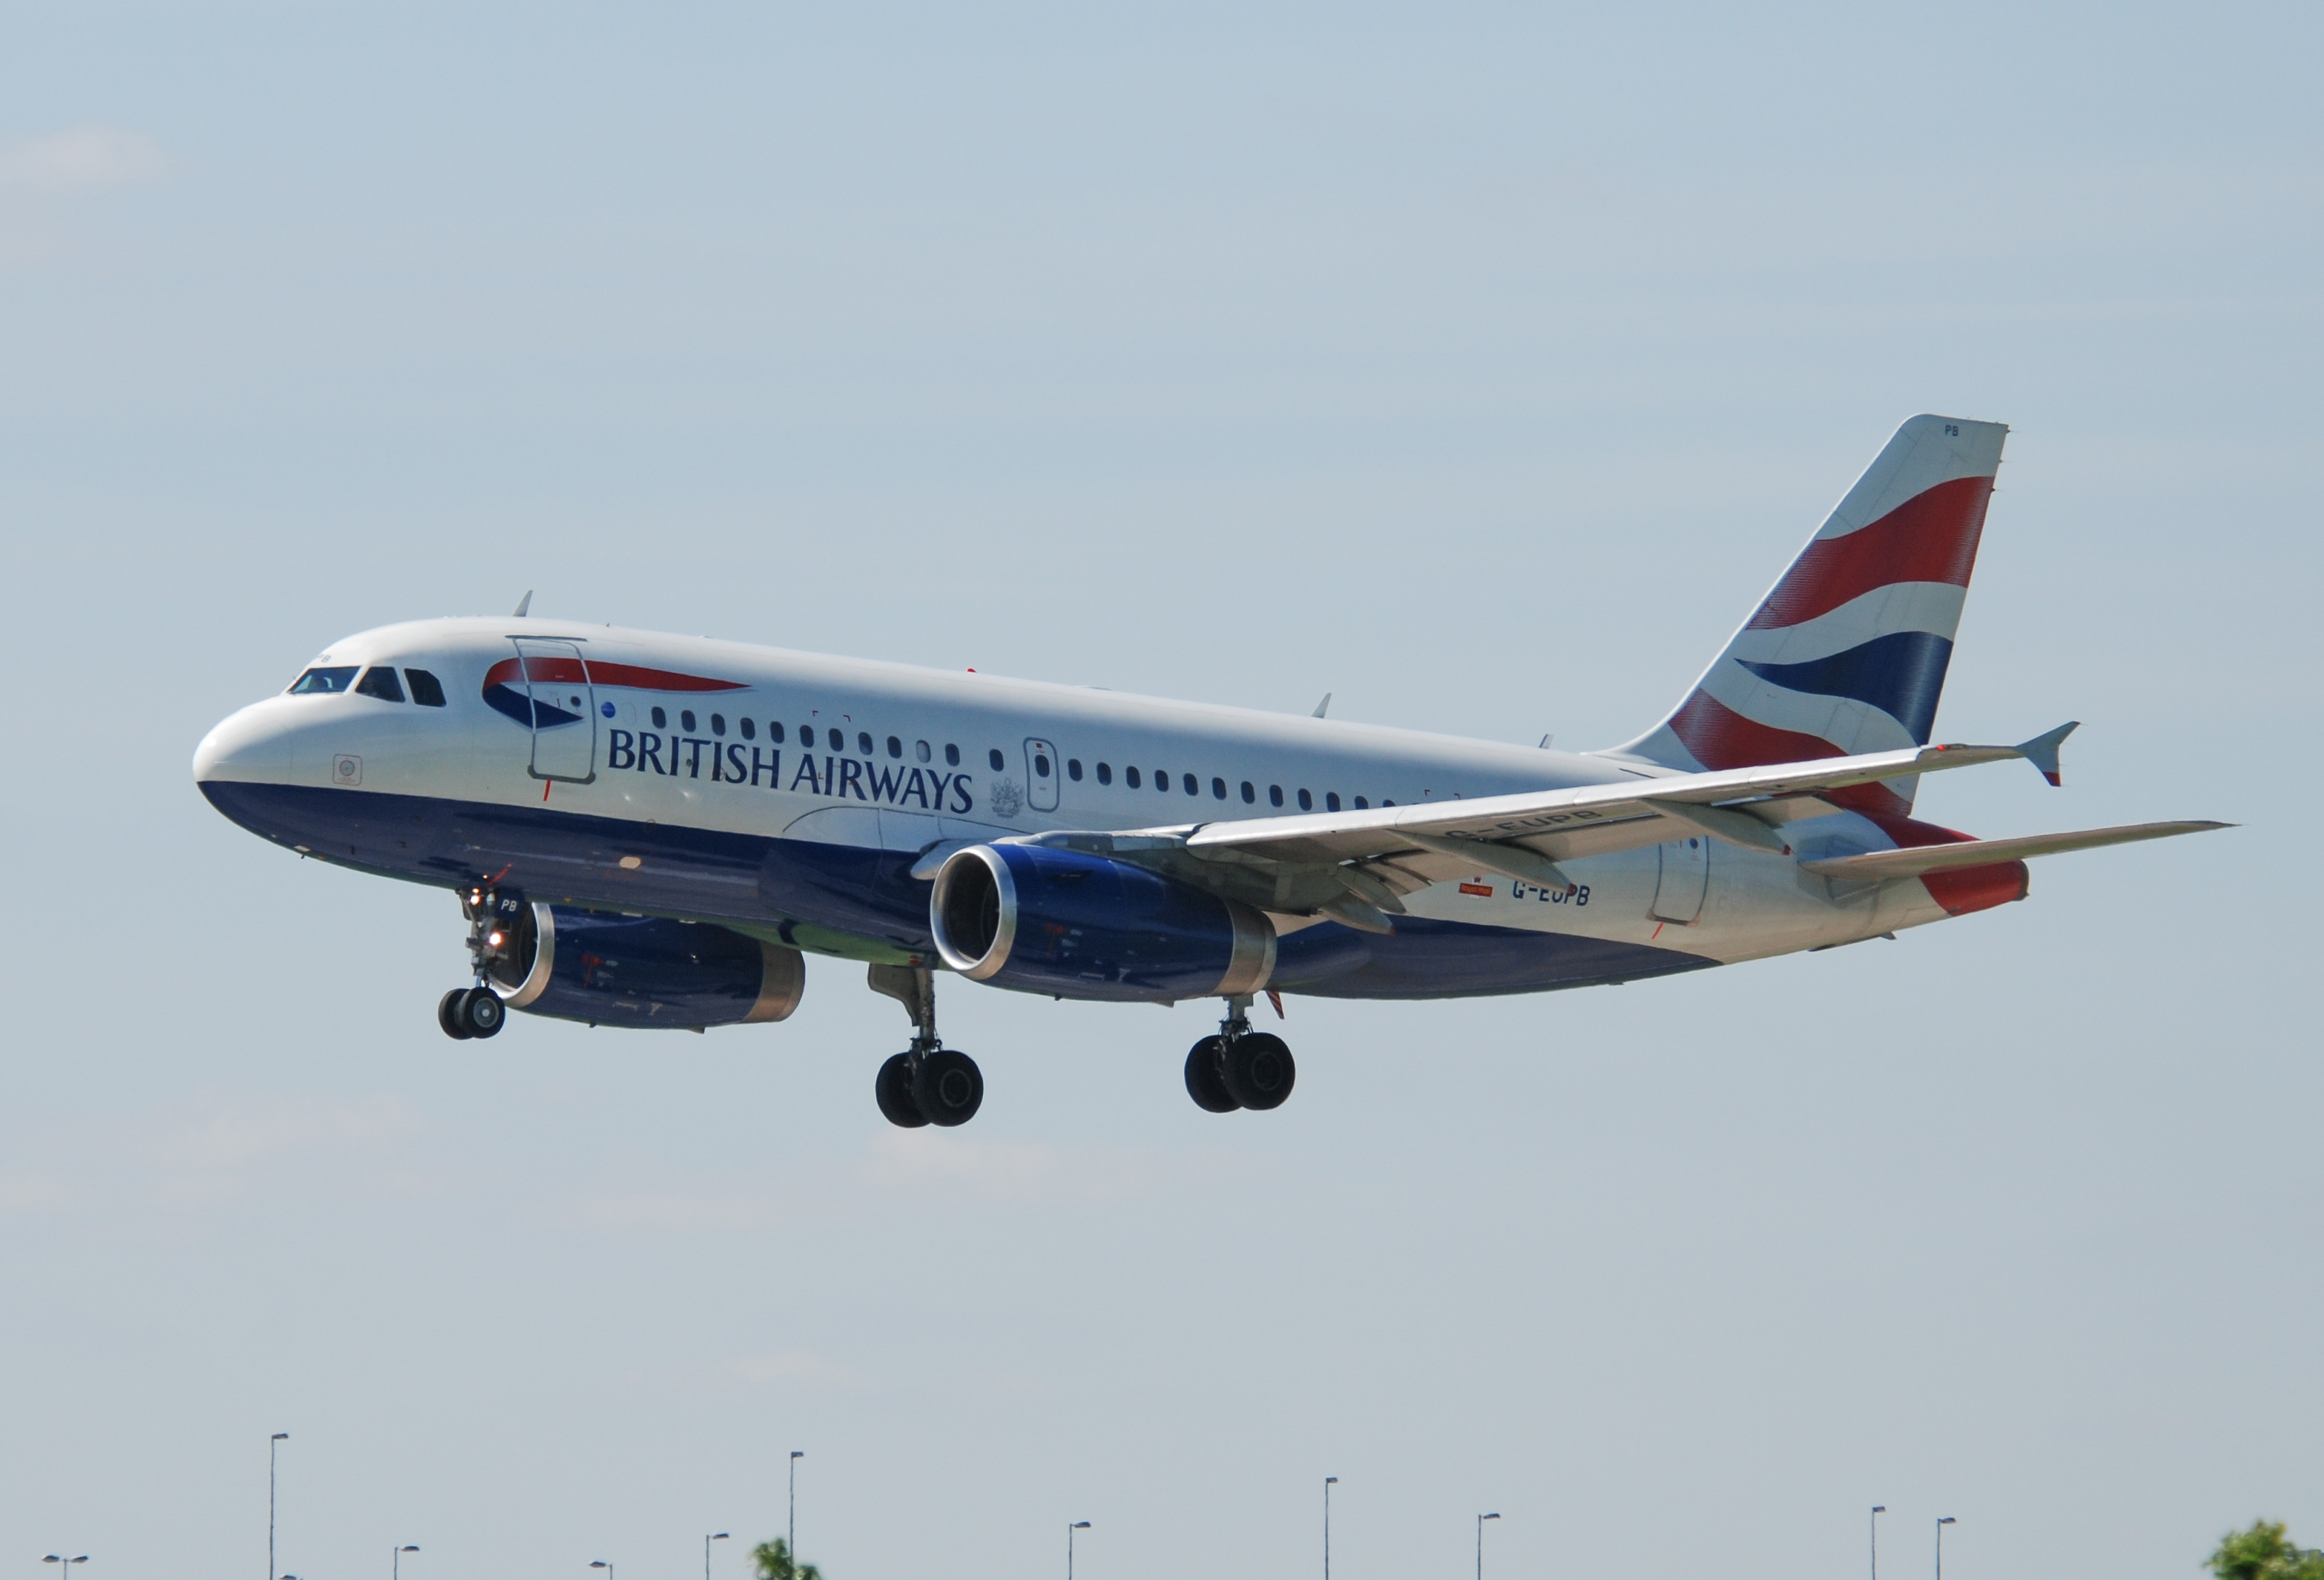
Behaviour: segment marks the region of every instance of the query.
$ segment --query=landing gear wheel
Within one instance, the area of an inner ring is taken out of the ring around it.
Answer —
[[[498,1034],[505,1022],[506,1008],[495,993],[488,987],[478,987],[468,990],[461,995],[456,1013],[466,1037],[477,1039],[487,1039]]]
[[[1190,1051],[1184,1069],[1187,1092],[1198,1107],[1213,1113],[1232,1112],[1242,1106],[1226,1086],[1222,1071],[1225,1046],[1223,1038],[1214,1035],[1199,1040]]]
[[[904,1128],[918,1128],[930,1123],[913,1099],[911,1055],[900,1052],[885,1061],[879,1070],[875,1085],[875,1095],[881,1113],[891,1124]]]
[[[1222,1071],[1224,1086],[1244,1109],[1269,1110],[1280,1105],[1289,1095],[1296,1081],[1296,1065],[1286,1043],[1269,1033],[1250,1032],[1232,1038],[1227,1045]]]
[[[913,1079],[912,1096],[917,1107],[928,1122],[943,1128],[965,1123],[978,1111],[984,1092],[981,1072],[973,1060],[959,1051],[938,1048],[922,1055]]]
[[[473,1035],[463,1023],[460,1012],[467,990],[455,989],[447,992],[439,1001],[438,1013],[439,1027],[447,1036],[455,1039],[467,1039]]]

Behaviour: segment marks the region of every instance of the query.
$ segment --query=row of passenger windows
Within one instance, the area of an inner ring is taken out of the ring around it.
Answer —
[[[830,751],[843,752],[848,749],[846,734],[837,727],[822,728],[820,735]],[[776,744],[786,744],[790,735],[782,721],[770,720],[765,723],[765,739]],[[818,744],[818,725],[798,725],[796,737],[802,747],[812,750]],[[863,756],[877,755],[875,738],[870,732],[857,731],[854,748]],[[743,740],[758,739],[759,722],[747,716],[735,720],[735,728]],[[727,734],[728,721],[723,714],[714,712],[707,716],[711,735],[723,737]],[[933,762],[934,749],[927,740],[912,742],[912,753],[920,763]],[[899,760],[905,755],[905,744],[899,736],[887,735],[884,744],[887,755]],[[697,716],[692,709],[678,711],[678,727],[688,734],[698,728]],[[655,728],[669,729],[669,716],[664,707],[653,706],[649,712]],[[956,744],[946,744],[942,749],[947,766],[959,767],[962,753]],[[992,769],[998,772],[1004,765],[1003,754],[996,748],[988,753]]]
[[[406,691],[394,667],[377,665],[363,670],[358,679],[358,666],[313,667],[303,673],[288,690],[294,695],[344,693],[348,691],[396,704],[406,702]],[[424,707],[446,707],[446,695],[438,679],[428,670],[408,668],[401,672],[409,684],[410,700]]]
[[[1203,794],[1203,781],[1192,772],[1183,772],[1176,777],[1176,788],[1191,797]],[[1151,781],[1155,790],[1168,795],[1174,789],[1172,771],[1158,769],[1152,771]],[[1121,771],[1123,784],[1131,790],[1142,788],[1145,777],[1138,766],[1127,765]],[[1229,784],[1222,777],[1213,776],[1208,782],[1210,795],[1216,800],[1229,799]],[[1094,777],[1100,785],[1112,785],[1115,771],[1109,762],[1101,762],[1094,763]],[[1240,799],[1245,804],[1257,804],[1259,790],[1251,781],[1241,781],[1239,785]],[[1283,786],[1272,784],[1266,788],[1269,806],[1283,808],[1286,798]],[[1298,808],[1304,811],[1314,809],[1314,797],[1307,788],[1300,788],[1294,792]],[[1067,777],[1078,782],[1084,778],[1084,764],[1077,759],[1066,759]],[[1324,809],[1336,812],[1344,809],[1338,791],[1325,791],[1323,797]],[[1354,808],[1370,808],[1370,799],[1359,794],[1351,799]],[[1036,767],[1046,773],[1046,763],[1037,761]],[[1397,804],[1390,798],[1382,801],[1384,807]]]

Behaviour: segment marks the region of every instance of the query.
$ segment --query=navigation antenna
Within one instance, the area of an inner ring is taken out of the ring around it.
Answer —
[[[513,613],[513,617],[524,617],[528,615],[530,603],[534,592],[529,589],[520,601]]]

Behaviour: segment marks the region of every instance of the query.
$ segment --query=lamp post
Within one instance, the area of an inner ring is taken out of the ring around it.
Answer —
[[[278,1432],[272,1435],[270,1443],[269,1487],[269,1532],[267,1580],[274,1580],[276,1572],[276,1445],[289,1437],[289,1433]]]
[[[1481,1580],[1481,1535],[1482,1524],[1489,1520],[1499,1520],[1501,1517],[1499,1512],[1480,1513],[1477,1518],[1477,1580]]]
[[[705,1580],[710,1580],[710,1564],[711,1542],[722,1539],[729,1539],[729,1533],[720,1532],[705,1536]]]
[[[1885,1505],[1871,1506],[1869,1518],[1870,1529],[1870,1569],[1871,1580],[1877,1580],[1877,1517],[1886,1511]]]
[[[1330,1531],[1331,1488],[1338,1482],[1337,1476],[1325,1476],[1323,1483],[1323,1580],[1330,1580]]]
[[[606,1572],[605,1580],[613,1580],[613,1564],[602,1560],[593,1560],[588,1566],[594,1569],[602,1569]]]
[[[788,1514],[787,1527],[787,1545],[794,1565],[798,1563],[796,1538],[796,1469],[798,1460],[804,1456],[804,1451],[789,1451],[789,1486]]]
[[[1074,1533],[1078,1530],[1091,1528],[1091,1522],[1087,1520],[1068,1523],[1068,1574],[1067,1580],[1072,1580],[1074,1566]]]
[[[405,1553],[418,1553],[421,1549],[415,1545],[406,1545],[392,1548],[392,1580],[400,1580],[400,1557]]]
[[[1956,1522],[1955,1517],[1943,1517],[1937,1520],[1935,1533],[1935,1571],[1936,1580],[1941,1580],[1941,1557],[1943,1528]]]
[[[88,1555],[69,1557],[56,1554],[44,1556],[43,1563],[63,1566],[60,1570],[60,1580],[70,1580],[70,1566],[77,1564],[86,1564],[88,1560]]]

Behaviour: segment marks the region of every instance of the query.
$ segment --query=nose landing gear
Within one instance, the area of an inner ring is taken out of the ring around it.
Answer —
[[[1268,1110],[1280,1105],[1289,1096],[1296,1080],[1296,1064],[1285,1040],[1269,1033],[1253,1031],[1247,1018],[1250,997],[1239,995],[1228,1000],[1228,1012],[1217,1035],[1204,1038],[1191,1049],[1185,1066],[1185,1084],[1191,1099],[1208,1113],[1227,1113],[1237,1109]]]
[[[486,1039],[497,1034],[506,1021],[507,1008],[490,984],[489,965],[506,951],[509,926],[499,918],[523,913],[522,899],[478,886],[462,893],[462,911],[470,925],[466,946],[471,957],[475,986],[449,991],[438,1001],[438,1028],[454,1039]]]
[[[936,1031],[932,971],[924,966],[870,966],[867,981],[873,991],[898,999],[912,1018],[916,1030],[908,1049],[883,1062],[875,1082],[875,1098],[882,1115],[898,1127],[915,1128],[931,1123],[945,1128],[964,1123],[977,1113],[984,1093],[980,1067],[965,1054],[944,1048]]]

